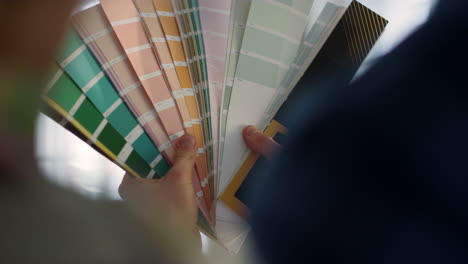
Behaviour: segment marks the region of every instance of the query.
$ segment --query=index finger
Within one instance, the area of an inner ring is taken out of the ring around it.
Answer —
[[[251,150],[260,154],[264,156],[269,159],[273,158],[272,157],[281,147],[275,140],[268,136],[264,134],[254,126],[247,126],[243,131],[243,136],[244,140],[247,145]]]

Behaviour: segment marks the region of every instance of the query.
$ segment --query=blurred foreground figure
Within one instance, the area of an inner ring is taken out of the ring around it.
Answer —
[[[40,93],[48,74],[48,69],[54,58],[76,0],[0,0],[0,80],[0,180],[0,225],[2,229],[0,239],[0,263],[167,263],[198,263],[201,252],[197,239],[193,234],[192,223],[184,222],[176,223],[164,208],[151,199],[141,203],[127,203],[91,201],[69,191],[63,190],[47,182],[39,174],[35,163],[33,144],[35,119],[37,115]],[[187,160],[185,164],[192,163],[190,155],[179,155]],[[152,189],[155,184],[150,184],[147,189]],[[138,197],[132,196],[131,200],[138,200]],[[165,181],[169,184],[174,181]]]
[[[287,114],[296,118],[285,126],[290,128],[289,141],[268,174],[263,178],[253,198],[257,202],[252,211],[253,232],[259,250],[267,263],[468,263],[468,89],[467,80],[468,28],[468,1],[440,1],[430,21],[376,65],[364,76],[347,87],[331,87],[329,83],[316,84],[295,103],[296,109]]]

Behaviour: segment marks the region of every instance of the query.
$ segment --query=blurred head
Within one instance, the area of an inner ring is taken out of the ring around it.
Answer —
[[[0,44],[0,63],[3,65],[13,66],[22,68],[25,67],[41,73],[47,69],[47,64],[51,62],[58,47],[70,15],[77,0],[0,0],[0,34],[2,37]]]
[[[35,118],[37,114],[38,104],[40,97],[41,88],[47,76],[49,67],[59,46],[64,32],[68,24],[68,20],[73,9],[78,0],[0,0],[0,35],[2,39],[0,43],[0,85],[1,89],[0,104],[0,136],[10,138],[22,138],[22,140],[9,140],[13,142],[22,142],[29,146],[32,139]]]

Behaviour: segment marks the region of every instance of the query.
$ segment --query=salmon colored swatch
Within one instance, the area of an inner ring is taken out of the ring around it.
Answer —
[[[200,141],[204,136],[206,145],[199,151],[207,161],[210,168],[212,168],[212,164],[207,156],[206,151],[209,146],[208,145],[211,139],[208,132],[203,133],[202,121],[200,115],[200,111],[203,106],[202,99],[197,102],[196,93],[193,88],[192,79],[189,70],[185,53],[177,23],[170,0],[153,0],[154,6],[157,11],[158,17],[165,35],[179,81],[184,91],[185,98],[193,123],[194,131],[197,137]],[[208,184],[207,180],[201,184]],[[210,173],[210,177],[212,177],[213,173]]]
[[[87,45],[91,48],[106,72],[111,78],[116,87],[126,103],[130,106],[133,112],[153,140],[169,160],[172,156],[173,150],[172,145],[166,133],[148,96],[141,86],[140,80],[129,63],[128,59],[123,49],[120,45],[111,27],[104,14],[100,5],[97,5],[86,10],[79,12],[72,18],[73,24]]]
[[[131,63],[141,82],[143,87],[149,96],[168,134],[172,140],[184,134],[184,127],[174,100],[161,70],[159,61],[152,49],[151,44],[148,40],[136,8],[131,0],[102,0],[101,4],[107,17],[111,24]]]
[[[199,119],[198,111],[196,107],[196,101],[194,101],[193,93],[188,94],[188,96],[185,96],[180,84],[171,53],[159,19],[153,4],[153,0],[135,0],[134,2],[137,8],[149,38],[153,45],[154,50],[158,57],[168,82],[171,88],[178,107],[183,119],[186,128],[186,132],[192,135],[196,135],[200,152],[196,165],[199,174],[202,175],[207,176],[208,172],[204,150],[204,145],[202,135],[202,131],[200,126],[194,128],[192,124],[192,118],[188,109],[188,105],[194,108],[191,111],[194,116],[193,121],[200,124]],[[209,182],[206,181],[201,183],[203,187]],[[186,88],[186,90],[192,91],[191,88]],[[196,133],[194,131],[198,129]]]
[[[158,19],[155,9],[154,9],[152,0],[133,0],[139,12],[140,17],[149,39],[158,58],[163,72],[165,76],[175,99],[185,126],[188,130],[192,130],[192,124],[184,98],[183,92],[180,85],[170,53],[165,36]]]
[[[161,70],[158,57],[154,54],[151,43],[149,42],[137,10],[132,0],[102,0],[101,4],[108,19],[111,23],[112,27],[115,32],[143,86],[150,98],[170,139],[174,140],[184,134],[184,129],[182,120],[180,114]],[[209,184],[203,188],[205,199],[210,209],[211,199]],[[198,175],[201,183],[205,181],[206,176]]]

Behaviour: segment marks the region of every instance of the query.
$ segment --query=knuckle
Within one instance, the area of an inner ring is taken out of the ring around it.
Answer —
[[[194,152],[190,151],[179,151],[175,153],[175,158],[176,162],[190,162],[195,160],[196,156],[196,155]]]

